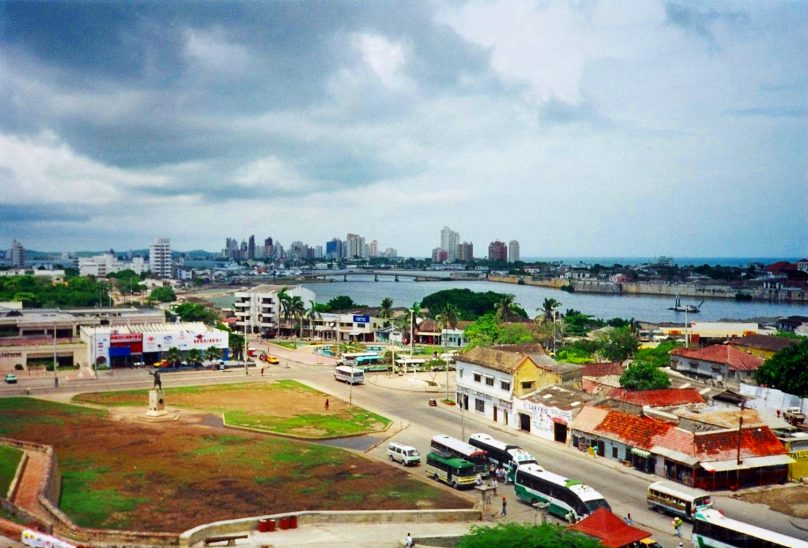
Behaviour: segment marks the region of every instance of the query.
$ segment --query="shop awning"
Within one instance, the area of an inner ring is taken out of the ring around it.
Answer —
[[[787,465],[797,461],[786,455],[773,455],[771,456],[743,458],[741,464],[738,464],[736,459],[732,459],[720,461],[703,462],[699,465],[709,472],[718,472],[734,470],[740,470],[770,466]]]
[[[631,453],[638,456],[642,458],[647,458],[651,456],[651,452],[638,448],[631,448]]]
[[[561,418],[556,417],[552,417],[552,419],[551,419],[553,423],[560,424],[565,426],[568,424],[567,421]]]

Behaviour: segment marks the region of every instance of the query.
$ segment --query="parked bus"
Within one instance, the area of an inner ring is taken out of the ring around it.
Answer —
[[[338,361],[338,364],[343,365],[354,364],[358,365],[363,364],[371,364],[378,363],[380,356],[377,352],[360,352],[358,353],[343,353],[341,357]]]
[[[441,451],[432,451],[427,454],[426,465],[426,472],[427,476],[442,481],[456,489],[462,487],[469,487],[474,485],[476,481],[477,475],[474,464],[452,454]]]
[[[431,448],[454,455],[474,464],[475,468],[475,473],[479,474],[483,477],[487,477],[489,473],[488,459],[485,451],[471,445],[455,438],[445,435],[435,435],[431,441]]]
[[[712,507],[713,501],[709,493],[680,484],[668,481],[658,481],[649,485],[647,492],[647,502],[650,508],[676,515],[691,521],[697,511]]]
[[[559,517],[572,522],[576,522],[592,513],[599,508],[611,509],[608,503],[601,494],[591,487],[551,472],[545,470],[537,464],[529,464],[517,468],[514,485],[516,494],[519,499],[532,505],[538,503],[548,503],[547,511]]]
[[[335,367],[334,374],[336,380],[352,384],[360,384],[364,383],[364,371],[361,369],[343,365]]]
[[[517,467],[526,464],[537,463],[534,457],[526,451],[515,445],[507,444],[493,438],[487,434],[480,433],[470,435],[468,443],[486,452],[489,461],[496,466],[501,466],[507,470],[508,474],[508,479],[512,481]]]
[[[808,546],[808,542],[779,533],[732,519],[728,518],[716,509],[706,509],[697,512],[694,518],[691,541],[693,546],[702,546],[714,548],[795,548]]]

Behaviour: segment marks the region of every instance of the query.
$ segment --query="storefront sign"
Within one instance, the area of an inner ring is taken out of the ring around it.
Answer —
[[[116,333],[111,333],[110,340],[111,344],[129,343],[138,342],[142,340],[142,333],[124,333],[120,334]]]

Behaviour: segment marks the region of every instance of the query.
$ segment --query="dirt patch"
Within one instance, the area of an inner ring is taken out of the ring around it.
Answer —
[[[749,493],[732,495],[738,499],[747,502],[765,504],[772,510],[797,518],[808,518],[808,486],[800,484],[798,485],[789,485],[781,487],[775,487],[768,489]]]
[[[471,503],[456,495],[410,477],[406,472],[382,462],[373,461],[333,447],[205,426],[208,422],[201,413],[183,412],[179,421],[152,424],[126,420],[121,409],[108,416],[102,412],[26,398],[0,400],[0,435],[53,445],[64,480],[60,505],[80,526],[180,532],[206,522],[305,509],[318,510],[445,508],[469,508]]]

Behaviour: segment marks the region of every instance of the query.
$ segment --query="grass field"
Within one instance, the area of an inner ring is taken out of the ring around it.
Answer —
[[[248,383],[172,388],[165,389],[166,400],[170,406],[223,414],[228,425],[246,427],[269,432],[311,439],[337,437],[382,431],[391,423],[389,419],[334,398],[296,381],[282,380],[271,383]],[[73,398],[75,402],[90,403],[112,407],[121,406],[135,407],[144,405],[148,397],[148,390],[81,394]],[[324,402],[329,397],[329,410],[325,411]]]
[[[463,498],[410,477],[404,470],[328,446],[209,426],[195,414],[181,415],[180,420],[161,423],[144,423],[99,410],[26,398],[0,399],[0,435],[54,446],[63,480],[60,506],[79,526],[180,532],[202,523],[304,509],[317,510],[448,508],[467,508],[472,505]],[[189,394],[211,393],[188,390]]]
[[[0,445],[0,497],[5,498],[9,490],[10,485],[14,478],[16,470],[23,455],[23,451],[19,449],[10,446]]]

